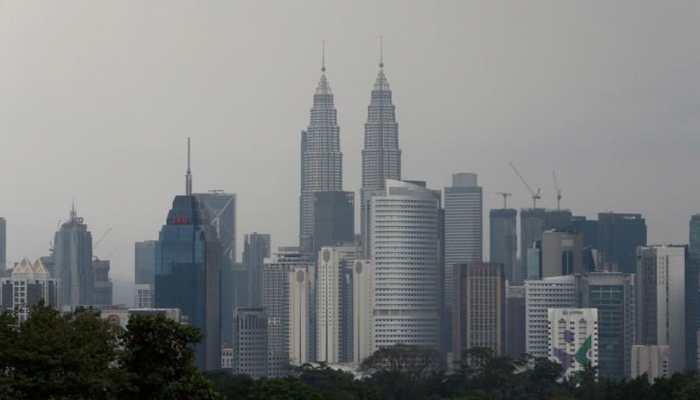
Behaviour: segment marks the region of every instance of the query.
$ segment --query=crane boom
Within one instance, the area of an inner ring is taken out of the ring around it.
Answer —
[[[511,162],[509,163],[515,174],[518,176],[521,181],[526,187],[529,192],[530,192],[533,203],[533,208],[537,208],[536,207],[537,200],[541,199],[541,190],[539,187],[536,192],[531,187],[520,173],[512,162]]]
[[[101,242],[105,239],[112,230],[112,227],[109,227],[95,243],[93,246],[93,250],[97,248]]]

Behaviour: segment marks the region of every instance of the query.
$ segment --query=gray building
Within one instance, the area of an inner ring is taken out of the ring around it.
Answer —
[[[153,285],[154,281],[156,260],[157,246],[158,241],[154,240],[135,242],[134,249],[134,262],[135,284],[144,284]]]
[[[96,257],[93,261],[94,286],[95,296],[94,305],[99,306],[107,306],[113,304],[113,285],[109,277],[110,267],[111,265],[109,260],[101,260]]]
[[[337,191],[335,192],[318,192],[314,193],[314,226],[312,242],[312,254],[316,257],[322,247],[331,246],[335,246],[342,243],[352,243],[354,240],[354,192],[347,192]]]
[[[583,235],[579,233],[566,232],[550,230],[543,233],[541,244],[541,269],[542,277],[550,277],[580,273],[584,273],[583,264]]]
[[[645,221],[641,214],[598,213],[598,224],[599,228],[598,237],[599,246],[603,259],[603,263],[616,266],[618,271],[628,273],[635,273],[636,269],[636,251],[639,246],[646,246],[647,242],[647,229]]]
[[[314,254],[314,192],[341,192],[343,187],[342,172],[342,153],[340,147],[339,127],[337,121],[337,111],[334,104],[334,97],[327,79],[324,59],[321,71],[321,77],[313,97],[313,105],[310,112],[310,121],[307,129],[301,132],[300,209],[299,236],[300,246],[305,253]]]
[[[221,244],[224,260],[233,264],[236,260],[236,195],[218,190],[213,190],[207,193],[195,193],[194,196],[198,198],[201,207],[206,211],[207,217],[209,222],[215,230]]]
[[[12,269],[8,277],[0,279],[0,304],[3,311],[8,311],[15,312],[19,320],[24,322],[28,317],[31,306],[35,305],[42,301],[48,306],[58,309],[60,305],[59,292],[60,288],[58,280],[51,278],[48,272],[40,260],[38,260],[33,264],[26,259],[24,259]]]
[[[263,308],[252,308],[240,307],[235,309],[233,321],[233,356],[232,365],[233,373],[247,375],[253,378],[260,378],[268,376],[268,319]]]
[[[454,280],[455,276],[454,269],[455,265],[482,261],[483,255],[483,196],[482,189],[477,183],[477,175],[470,173],[458,173],[453,175],[453,186],[444,188],[445,242],[445,280],[444,285],[445,303],[448,307],[448,312],[454,302]]]
[[[524,280],[527,275],[527,249],[533,247],[534,243],[542,239],[542,234],[548,230],[570,230],[572,225],[572,213],[568,210],[548,210],[541,208],[534,208],[530,209],[522,209],[520,213],[521,220],[520,231],[520,263],[519,274],[513,278],[517,282]]]
[[[490,228],[490,262],[498,263],[504,265],[504,272],[508,281],[512,281],[517,274],[516,268],[517,262],[517,231],[516,226],[517,210],[513,209],[492,209],[489,214]]]
[[[582,278],[580,288],[581,307],[588,308],[594,308],[598,310],[598,339],[599,355],[598,372],[601,377],[617,379],[621,379],[630,376],[631,356],[631,350],[635,342],[635,318],[636,308],[634,274],[614,273],[589,273]]]
[[[60,281],[62,293],[60,301],[63,306],[72,307],[80,305],[93,305],[95,300],[94,285],[94,275],[92,265],[92,236],[82,218],[78,216],[74,206],[70,213],[68,221],[62,224],[60,230],[55,234],[54,243],[54,256],[56,277]]]
[[[525,286],[514,286],[508,285],[506,289],[506,323],[505,354],[513,358],[518,358],[525,352],[526,344],[525,335],[526,330],[525,315]]]
[[[255,232],[250,234],[246,234],[244,238],[244,247],[242,256],[243,260],[243,264],[246,270],[248,279],[248,291],[249,297],[247,305],[253,307],[261,307],[263,303],[263,271],[265,259],[270,257],[271,253],[271,235]]]
[[[399,133],[395,107],[392,102],[392,92],[384,71],[383,59],[380,59],[379,70],[371,95],[371,99],[368,109],[367,121],[365,125],[364,144],[362,152],[362,186],[360,191],[361,233],[365,256],[370,255],[369,238],[370,231],[368,209],[370,199],[377,194],[381,195],[384,191],[386,179],[401,180],[401,151],[399,147]]]
[[[456,357],[460,357],[464,351],[473,348],[490,348],[496,356],[504,355],[506,348],[506,283],[502,264],[475,262],[467,264],[458,264],[455,268],[453,318],[452,350]]]

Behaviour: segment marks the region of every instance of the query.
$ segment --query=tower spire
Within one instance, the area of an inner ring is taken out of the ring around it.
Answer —
[[[190,164],[191,160],[190,141],[190,137],[188,137],[187,140],[187,160],[186,183],[186,195],[189,196],[192,194],[192,181],[191,166]]]
[[[326,65],[325,48],[325,40],[323,40],[322,43],[322,67],[321,69],[322,73],[325,73],[326,69]]]
[[[380,50],[379,59],[379,67],[383,69],[384,65],[383,48],[383,36],[380,35],[379,38],[379,52]]]

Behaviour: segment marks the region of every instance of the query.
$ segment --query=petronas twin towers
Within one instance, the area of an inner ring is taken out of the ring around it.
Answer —
[[[334,97],[327,78],[324,58],[321,70],[322,74],[314,95],[308,128],[301,133],[300,227],[299,234],[300,246],[304,252],[313,251],[314,233],[314,193],[319,192],[343,192],[342,155],[340,147],[340,131],[337,121],[337,111],[334,104]],[[360,193],[363,244],[367,242],[366,203],[375,194],[384,191],[386,179],[401,179],[401,153],[398,142],[398,125],[390,87],[384,71],[384,63],[380,58],[379,71],[371,95],[367,121],[365,125],[364,146],[362,153],[362,187]]]

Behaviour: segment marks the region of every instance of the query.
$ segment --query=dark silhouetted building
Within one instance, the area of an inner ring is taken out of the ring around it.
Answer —
[[[109,277],[110,267],[110,260],[102,260],[95,258],[93,261],[94,287],[95,295],[94,305],[99,306],[113,305],[113,285]]]
[[[608,265],[612,264],[616,265],[618,271],[628,273],[636,273],[636,251],[638,247],[647,245],[647,229],[645,221],[641,214],[598,213],[598,220],[599,231],[598,236],[599,249],[603,259],[603,263]]]
[[[6,220],[0,216],[0,276],[3,275],[7,268],[6,244],[7,240],[6,235]]]
[[[54,243],[54,254],[56,278],[59,279],[62,293],[60,302],[63,306],[72,307],[83,305],[93,305],[95,300],[94,285],[94,276],[92,264],[92,236],[82,218],[78,217],[74,206],[70,213],[69,220],[61,225],[60,230],[55,234]]]
[[[233,328],[233,353],[232,368],[234,374],[238,374],[247,375],[253,378],[260,378],[268,376],[268,318],[263,308],[249,308],[243,307],[234,309]]]
[[[243,257],[243,264],[246,270],[248,279],[248,292],[249,296],[248,305],[252,307],[261,307],[263,303],[263,272],[265,259],[271,257],[271,235],[254,232],[250,234],[245,235],[244,242]]]
[[[516,272],[517,258],[517,231],[516,226],[517,210],[513,209],[492,209],[489,214],[490,226],[490,261],[504,265],[504,272],[508,281],[513,281]]]
[[[514,286],[508,285],[506,289],[506,355],[515,358],[521,357],[526,350],[526,333],[525,310],[525,286]]]
[[[314,227],[312,241],[312,255],[316,258],[321,247],[334,246],[343,243],[352,243],[354,240],[354,192],[314,192],[314,213],[313,217]]]

